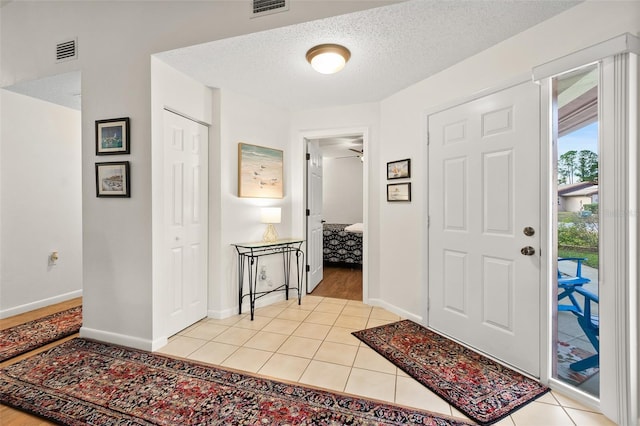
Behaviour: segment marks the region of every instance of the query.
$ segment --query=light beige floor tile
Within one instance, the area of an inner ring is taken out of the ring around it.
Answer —
[[[277,351],[277,353],[307,358],[313,358],[322,341],[303,337],[291,336],[283,343]]]
[[[242,346],[250,348],[257,349],[274,352],[287,340],[287,336],[283,334],[267,332],[263,331],[259,331],[254,335]]]
[[[325,340],[328,341],[358,346],[360,345],[360,340],[351,334],[351,333],[357,329],[338,327],[333,326],[330,330],[328,334],[326,335]]]
[[[248,329],[232,327],[220,334],[213,339],[212,340],[217,342],[230,344],[232,345],[241,346],[254,335],[256,334],[256,331]]]
[[[354,363],[354,367],[390,374],[396,374],[397,367],[373,350],[365,346],[359,346],[357,354]]]
[[[351,328],[359,330],[366,328],[367,322],[367,318],[363,317],[349,316],[345,315],[341,315],[335,320],[334,326],[337,326],[347,328]]]
[[[315,360],[329,362],[348,366],[352,366],[359,347],[339,343],[323,341],[313,358]]]
[[[509,416],[505,418],[504,418],[497,422],[492,425],[499,426],[515,426],[515,424],[510,416]]]
[[[201,325],[207,323],[204,321],[200,321],[182,330],[174,335],[175,336],[182,335],[186,335],[190,332],[194,330]]]
[[[300,310],[296,309],[292,309],[286,308],[282,313],[277,316],[277,318],[281,319],[285,319],[298,321],[302,321],[309,315],[310,311]]]
[[[536,402],[535,401],[510,414],[516,426],[538,426],[542,425],[553,426],[558,426],[563,425],[570,426],[574,426],[574,423],[562,407]]]
[[[236,327],[254,330],[260,330],[270,322],[274,318],[265,316],[254,315],[254,319],[251,320],[249,315],[238,322],[233,326]]]
[[[398,321],[401,319],[400,316],[388,311],[383,308],[377,307],[373,307],[371,313],[370,318],[373,319],[380,319],[385,320]]]
[[[319,340],[323,340],[327,335],[331,329],[331,326],[327,325],[318,324],[310,323],[303,322],[293,333],[292,335],[301,337],[305,337]]]
[[[207,342],[206,344],[191,354],[188,358],[193,360],[212,364],[219,365],[234,352],[240,348],[237,346],[215,342]]]
[[[270,332],[289,335],[294,332],[301,323],[297,321],[275,318],[261,330],[263,331]]]
[[[281,306],[279,307],[277,306],[273,306],[269,305],[271,306],[262,307],[255,310],[255,315],[258,315],[266,317],[270,317],[274,318],[276,317],[284,311],[285,307]]]
[[[395,402],[399,404],[435,412],[447,415],[450,415],[450,405],[444,400],[421,384],[411,378],[398,376],[396,379],[396,389]]]
[[[365,306],[371,307],[371,305],[368,305],[366,304],[360,300],[347,300],[347,305],[352,306],[360,307]]]
[[[329,325],[333,325],[338,317],[339,313],[329,313],[313,311],[305,320],[305,322],[320,324]]]
[[[328,302],[325,301],[318,304],[314,311],[315,312],[337,313],[337,314],[341,313],[344,308],[344,305]]]
[[[615,423],[610,420],[603,415],[598,413],[569,408],[565,408],[567,412],[576,425],[583,426],[615,426]]]
[[[210,340],[214,338],[225,331],[230,327],[221,325],[209,323],[205,322],[191,329],[191,330],[184,334],[186,336],[206,340]]]
[[[222,319],[218,319],[210,318],[206,320],[204,320],[208,323],[227,326],[232,326],[234,325],[247,316],[246,314],[241,314],[243,315],[236,315]]]
[[[323,302],[336,304],[344,306],[347,304],[348,304],[348,300],[344,299],[334,298],[329,297],[325,297],[323,300]]]
[[[256,373],[267,361],[271,357],[273,353],[268,351],[263,351],[255,349],[242,347],[229,356],[221,365],[224,366],[240,370]]]
[[[536,402],[547,403],[547,404],[556,405],[560,405],[560,404],[553,395],[553,392],[549,392],[536,399]]]
[[[257,373],[265,375],[278,379],[282,379],[292,381],[298,381],[307,367],[311,360],[307,358],[298,357],[289,355],[275,353]]]
[[[569,397],[557,392],[552,392],[554,396],[563,407],[573,408],[585,411],[598,412],[598,410],[590,407],[588,407],[577,401]]]
[[[312,360],[306,369],[299,381],[301,383],[307,384],[328,389],[343,392],[351,369],[350,367],[325,362]]]
[[[208,342],[206,340],[198,339],[193,338],[184,336],[176,336],[176,338],[171,340],[168,344],[158,350],[159,353],[181,357],[188,357],[192,353],[202,346]]]
[[[324,297],[309,295],[303,296],[302,303],[303,304],[316,304],[316,305],[321,302],[325,299]]]
[[[370,318],[367,323],[365,328],[372,328],[396,322],[397,321],[385,319],[378,319]]]
[[[343,315],[359,317],[369,318],[372,308],[369,306],[364,306],[360,307],[348,305],[343,309],[342,314]]]
[[[396,376],[392,374],[388,374],[353,368],[347,381],[345,388],[345,392],[385,401],[393,402],[395,397],[395,384]]]

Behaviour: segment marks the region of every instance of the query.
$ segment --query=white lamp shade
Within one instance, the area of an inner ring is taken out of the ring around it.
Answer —
[[[277,207],[267,207],[261,209],[261,222],[267,224],[273,224],[281,222],[281,208]]]

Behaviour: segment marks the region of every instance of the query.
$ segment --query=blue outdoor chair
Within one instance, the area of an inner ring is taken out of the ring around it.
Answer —
[[[567,311],[577,313],[582,313],[582,308],[574,296],[574,292],[585,284],[586,284],[592,281],[590,279],[582,276],[582,262],[586,260],[585,258],[568,257],[570,258],[559,258],[557,262],[566,261],[571,261],[576,262],[576,271],[574,276],[562,274],[558,268],[557,276],[559,290],[558,295],[558,302],[567,297],[572,304],[562,304],[558,303],[558,311]]]
[[[581,312],[572,311],[577,318],[578,323],[584,332],[586,336],[596,351],[596,354],[576,362],[570,364],[570,369],[574,371],[581,371],[593,367],[599,367],[599,315],[593,313],[592,305],[599,304],[599,297],[583,288],[577,287],[573,290],[584,297],[584,305]]]

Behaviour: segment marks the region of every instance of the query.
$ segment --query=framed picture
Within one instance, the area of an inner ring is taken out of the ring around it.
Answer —
[[[275,149],[242,143],[238,143],[238,196],[246,198],[283,198],[283,151]]]
[[[96,155],[130,154],[129,117],[115,119],[99,120],[95,122],[96,140]]]
[[[387,180],[394,179],[409,178],[411,175],[411,159],[405,159],[387,163]]]
[[[115,162],[95,163],[97,197],[119,197],[130,198],[129,164],[128,160],[123,162]]]
[[[397,184],[387,184],[387,202],[407,202],[411,201],[411,183],[399,183]]]

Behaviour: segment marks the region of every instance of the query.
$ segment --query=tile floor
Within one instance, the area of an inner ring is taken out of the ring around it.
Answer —
[[[266,307],[256,309],[254,322],[250,320],[248,314],[238,315],[221,320],[205,319],[174,336],[159,352],[166,354],[255,373],[273,378],[296,382],[399,404],[463,418],[461,413],[393,365],[350,334],[353,331],[397,321],[399,317],[381,308],[368,306],[360,302],[312,296],[306,296],[299,307],[296,300],[283,301]],[[526,406],[496,424],[502,426],[546,425],[614,425],[602,415],[553,391]]]

